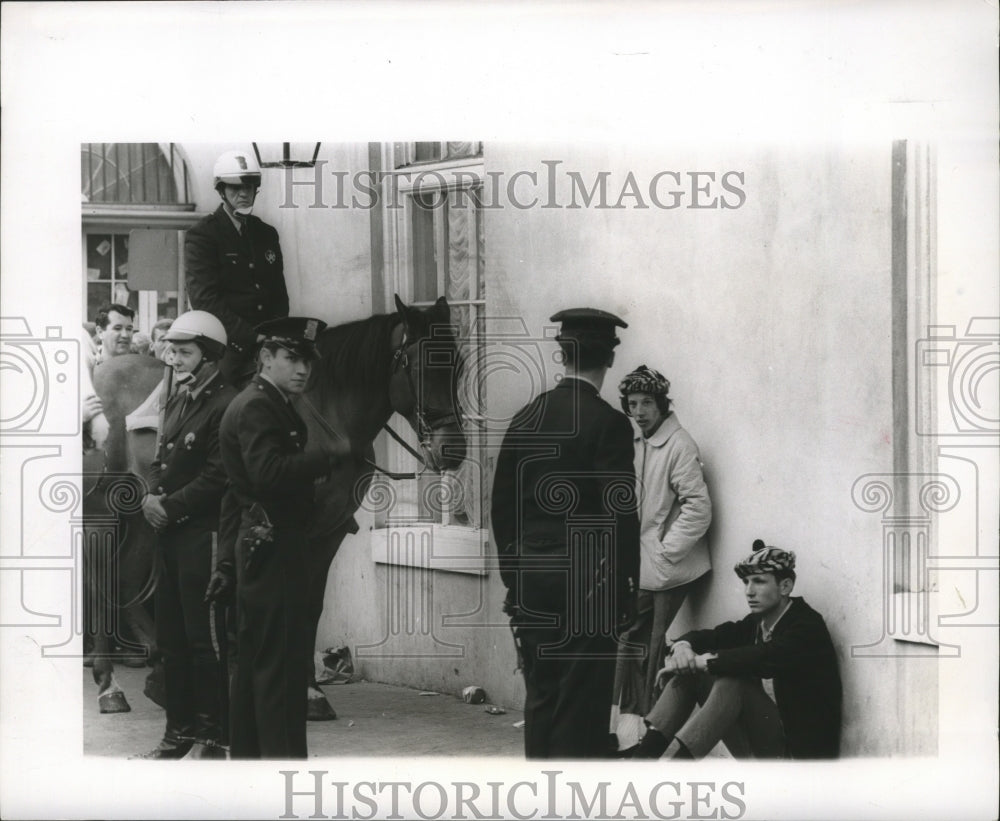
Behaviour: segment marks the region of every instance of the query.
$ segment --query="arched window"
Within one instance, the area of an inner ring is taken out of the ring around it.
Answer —
[[[156,143],[84,143],[81,150],[82,193],[85,202],[124,205],[155,205],[188,203],[188,181],[186,164],[178,154],[172,142],[163,147]]]
[[[197,222],[187,165],[180,149],[174,143],[85,143],[81,145],[82,244],[85,320],[92,320],[101,306],[108,303],[125,304],[137,311],[137,327],[147,333],[159,318],[174,317],[183,310],[184,296],[180,264],[182,231]],[[150,238],[150,232],[167,232],[162,245],[167,252],[136,270],[130,270],[129,243],[137,231]]]

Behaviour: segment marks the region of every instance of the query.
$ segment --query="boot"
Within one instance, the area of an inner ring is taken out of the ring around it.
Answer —
[[[151,751],[131,757],[132,759],[155,760],[172,760],[179,759],[187,755],[194,743],[191,733],[193,728],[189,725],[181,726],[174,724],[168,719],[166,731],[159,745]]]
[[[200,760],[217,759],[224,760],[229,758],[228,751],[224,746],[219,743],[203,739],[196,739],[187,755],[183,756],[185,760]]]

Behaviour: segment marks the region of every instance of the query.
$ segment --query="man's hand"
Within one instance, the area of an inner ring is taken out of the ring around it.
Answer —
[[[672,661],[674,666],[673,672],[680,674],[693,673],[698,671],[697,664],[697,656],[692,649],[689,643],[685,641],[674,643],[671,650],[671,654],[667,661]]]
[[[707,665],[708,661],[717,658],[716,654],[705,653],[697,656],[695,658],[696,667],[699,672],[708,672],[708,669]]]
[[[166,526],[169,522],[167,515],[162,505],[162,500],[163,496],[158,496],[151,494],[147,494],[142,504],[142,508],[143,514],[149,523],[155,528],[160,529]]]
[[[225,604],[231,601],[233,592],[235,587],[231,572],[216,568],[213,572],[209,580],[204,597],[204,602]]]
[[[87,423],[103,412],[103,406],[99,397],[92,394],[84,399],[82,403],[82,422]]]

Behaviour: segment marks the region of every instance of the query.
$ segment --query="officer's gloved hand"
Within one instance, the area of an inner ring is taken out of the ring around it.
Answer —
[[[219,566],[213,571],[204,595],[204,601],[210,603],[228,604],[232,600],[235,589],[235,582],[234,575],[231,569]]]

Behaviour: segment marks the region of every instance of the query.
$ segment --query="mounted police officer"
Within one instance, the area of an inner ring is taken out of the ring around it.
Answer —
[[[289,399],[305,390],[314,360],[318,358],[315,340],[326,324],[317,319],[290,317],[263,323],[255,330],[261,333],[260,371],[227,409],[221,425],[222,458],[241,517],[234,555],[219,562],[208,594],[212,596],[231,584],[232,568],[235,564],[238,629],[238,659],[231,704],[231,749],[233,758],[306,758],[306,721],[308,670],[312,651],[306,605],[309,569],[306,530],[313,508],[313,484],[325,478],[345,453],[331,450],[305,451],[307,427]]]
[[[219,647],[224,631],[222,612],[203,601],[217,553],[220,505],[227,481],[220,454],[219,430],[224,411],[237,393],[220,375],[218,363],[226,351],[227,335],[222,323],[210,313],[194,310],[178,316],[164,338],[174,347],[173,365],[179,387],[166,405],[153,474],[153,490],[143,501],[144,516],[157,530],[158,579],[155,596],[156,638],[163,656],[167,727],[159,747],[140,757],[156,759],[195,758],[226,758],[222,745],[226,679]]]
[[[526,687],[525,714],[525,750],[528,758],[586,758],[608,756],[608,731],[618,634],[634,620],[639,558],[639,530],[635,506],[632,428],[627,418],[598,395],[618,342],[614,328],[628,326],[620,318],[604,311],[585,308],[558,312],[550,320],[563,323],[557,339],[565,358],[566,375],[557,386],[529,403],[512,419],[499,453],[493,486],[491,519],[507,596],[506,608],[521,652]]]
[[[209,311],[220,319],[227,330],[229,349],[220,366],[224,376],[238,388],[242,388],[254,373],[256,345],[260,340],[253,327],[269,319],[288,316],[289,304],[283,269],[283,262],[277,231],[251,213],[262,179],[260,166],[252,155],[243,151],[229,151],[220,156],[214,166],[214,186],[222,201],[217,210],[187,231],[185,245],[186,280],[189,299],[194,308]]]

